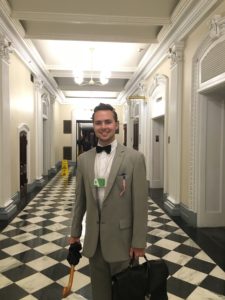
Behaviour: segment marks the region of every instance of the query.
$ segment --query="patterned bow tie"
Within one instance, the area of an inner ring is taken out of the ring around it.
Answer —
[[[98,153],[102,153],[100,152],[104,151],[108,154],[110,154],[111,150],[111,144],[103,147],[97,145],[96,148],[96,152]]]

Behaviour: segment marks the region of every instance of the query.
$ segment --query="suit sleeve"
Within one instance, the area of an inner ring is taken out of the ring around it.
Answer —
[[[146,246],[147,227],[147,223],[148,207],[147,209],[148,192],[146,176],[146,169],[144,155],[138,152],[137,155],[134,166],[132,184],[132,193],[133,215],[133,229],[132,242],[131,247],[136,248],[145,248]]]
[[[82,162],[79,158],[78,161],[77,166],[76,183],[75,200],[75,204],[73,210],[72,220],[71,231],[71,236],[74,237],[80,237],[82,233],[82,223],[84,215],[86,211],[86,197],[84,183],[82,171]]]

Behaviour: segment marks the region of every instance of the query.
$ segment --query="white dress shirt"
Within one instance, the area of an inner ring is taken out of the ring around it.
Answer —
[[[110,154],[108,154],[104,151],[103,151],[100,153],[96,153],[95,162],[95,178],[104,178],[107,186],[107,181],[109,176],[113,160],[115,155],[117,144],[117,140],[114,140],[111,144],[111,150]],[[100,211],[102,208],[103,201],[104,199],[105,191],[105,187],[96,187],[97,191],[97,195]]]

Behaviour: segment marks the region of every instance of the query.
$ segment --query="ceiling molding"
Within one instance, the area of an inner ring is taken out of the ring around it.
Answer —
[[[51,69],[48,65],[47,67],[52,77],[73,77],[73,71],[71,70],[61,69]],[[132,78],[133,73],[136,69],[132,71],[120,71],[122,72],[116,71],[111,71],[111,74],[110,79],[117,78],[124,79],[128,79]],[[85,76],[89,77],[89,76],[93,75],[93,77],[97,77],[99,76],[99,72],[93,71],[95,72],[85,72]]]
[[[25,38],[30,39],[68,40],[91,41],[118,42],[149,43],[157,43],[157,33],[160,29],[156,26],[154,27],[150,26],[144,27],[138,26],[104,25],[82,24],[63,23],[43,22],[39,23],[34,21],[30,22],[23,21],[23,24],[26,30]]]
[[[137,26],[166,25],[170,23],[170,19],[165,17],[166,18],[158,17],[147,17],[125,16],[99,15],[78,14],[66,13],[44,12],[22,11],[12,12],[11,17],[19,20],[42,21],[62,23],[92,24],[109,25],[123,25],[128,26],[132,25]]]

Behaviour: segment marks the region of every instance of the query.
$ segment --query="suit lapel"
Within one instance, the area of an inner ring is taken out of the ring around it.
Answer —
[[[115,155],[110,172],[108,179],[107,186],[105,190],[105,194],[104,199],[106,199],[112,187],[118,173],[118,171],[122,162],[124,155],[125,151],[125,147],[124,147],[120,144],[118,144]]]
[[[88,169],[87,171],[89,175],[89,181],[92,188],[91,188],[94,199],[97,200],[96,189],[94,186],[95,170],[94,172],[95,158],[96,152],[94,147],[89,153],[90,154],[88,158]]]

